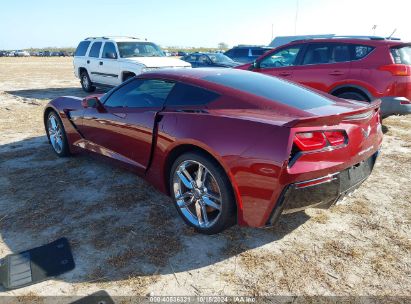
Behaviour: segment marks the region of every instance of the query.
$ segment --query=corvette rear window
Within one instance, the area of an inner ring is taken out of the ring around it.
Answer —
[[[202,79],[215,83],[262,97],[272,101],[288,105],[301,110],[316,108],[334,104],[333,101],[323,96],[312,91],[274,77],[267,76],[259,73],[235,70],[230,72],[229,71],[219,74],[206,76]]]

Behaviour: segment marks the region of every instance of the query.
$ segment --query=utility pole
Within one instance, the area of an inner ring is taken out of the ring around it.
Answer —
[[[298,20],[299,4],[299,0],[296,0],[296,11],[295,18],[294,31],[294,35],[298,34],[297,33],[297,24]]]
[[[274,38],[274,24],[272,24],[271,31],[272,33],[271,38],[271,42]]]

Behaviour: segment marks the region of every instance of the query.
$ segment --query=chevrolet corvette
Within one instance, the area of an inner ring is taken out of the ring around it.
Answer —
[[[185,222],[201,233],[210,234],[217,233],[237,223],[243,226],[260,227],[274,225],[281,214],[296,212],[309,207],[327,208],[357,188],[371,174],[382,142],[382,134],[379,109],[381,101],[367,102],[344,100],[276,78],[252,72],[232,69],[163,69],[142,74],[127,81],[103,95],[92,95],[83,99],[75,97],[60,97],[53,100],[45,107],[44,122],[48,139],[55,153],[61,157],[84,151],[92,152],[126,166],[144,178],[162,192],[172,197],[178,212]]]

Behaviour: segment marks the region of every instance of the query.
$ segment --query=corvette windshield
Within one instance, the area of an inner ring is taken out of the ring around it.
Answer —
[[[166,55],[163,52],[160,47],[153,43],[147,42],[118,42],[117,45],[118,45],[119,53],[121,58],[142,57],[162,57]]]

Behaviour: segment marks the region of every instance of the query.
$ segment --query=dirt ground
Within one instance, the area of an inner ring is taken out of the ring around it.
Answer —
[[[87,295],[103,289],[111,295],[337,295],[411,296],[411,290],[411,185],[411,116],[395,116],[384,120],[385,136],[381,155],[371,176],[360,189],[342,203],[327,210],[313,209],[283,217],[275,229],[255,229],[234,227],[219,235],[205,236],[197,234],[185,226],[172,205],[170,199],[159,193],[142,179],[128,172],[86,155],[60,159],[53,153],[46,140],[42,119],[43,108],[50,99],[62,95],[85,96],[73,74],[72,61],[68,58],[0,58],[0,257],[44,244],[64,236],[71,241],[76,266],[74,270],[56,278],[39,284],[13,291],[0,290],[0,295],[16,295],[30,297],[45,295]]]

